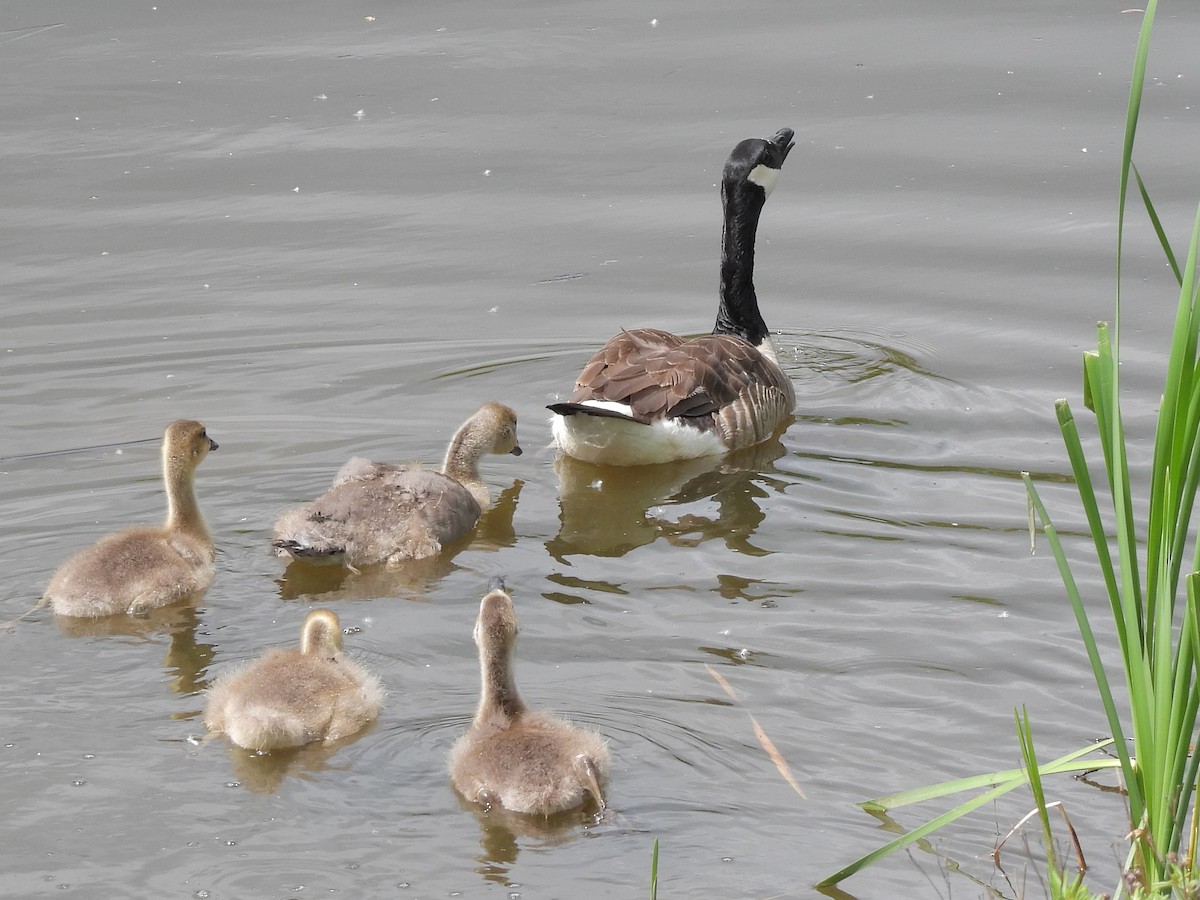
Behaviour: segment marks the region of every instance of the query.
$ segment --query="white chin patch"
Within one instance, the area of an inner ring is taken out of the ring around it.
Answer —
[[[759,164],[752,169],[747,179],[763,188],[766,195],[770,195],[778,181],[781,170],[777,168],[773,168],[762,164]]]

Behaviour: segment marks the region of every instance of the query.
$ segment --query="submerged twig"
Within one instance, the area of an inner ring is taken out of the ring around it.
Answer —
[[[749,715],[755,734],[764,750],[775,765],[781,775],[798,795],[803,799],[807,799],[806,795],[796,778],[792,774],[786,761],[753,714]],[[712,677],[733,700],[737,701],[737,695],[731,684],[716,670],[710,665],[706,663],[705,668]]]
[[[1087,867],[1080,841],[1067,813],[1063,801],[1054,801],[1046,804],[1046,809],[1057,808],[1064,819],[1077,859],[1077,868],[1080,873],[1086,872]],[[992,854],[994,863],[1001,872],[1005,871],[1000,861],[1001,851],[1007,841],[1023,827],[1031,819],[1040,813],[1039,809],[1035,808],[1020,819],[994,849]]]
[[[61,27],[66,23],[53,23],[41,25],[0,31],[0,42],[10,42],[18,40],[52,29]]]

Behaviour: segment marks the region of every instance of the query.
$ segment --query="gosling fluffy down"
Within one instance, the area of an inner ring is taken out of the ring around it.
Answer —
[[[344,656],[342,634],[337,616],[327,608],[310,611],[304,622],[300,649],[275,649],[243,669],[221,678],[210,690],[203,721],[210,731],[225,734],[236,744],[249,750],[268,751],[297,747],[316,741],[332,741],[353,735],[379,715],[385,694],[378,678]]]
[[[576,809],[590,799],[602,811],[606,806],[601,787],[610,769],[610,755],[604,739],[594,731],[578,728],[546,711],[529,711],[519,696],[512,672],[512,655],[518,629],[512,601],[500,579],[494,579],[482,601],[473,635],[479,651],[482,686],[480,703],[469,730],[457,740],[450,754],[449,769],[453,787],[468,800],[489,805],[497,804],[512,812],[545,815]]]
[[[441,472],[415,465],[401,467],[355,457],[345,464],[326,493],[307,505],[281,513],[275,525],[273,545],[277,554],[309,563],[343,565],[352,568],[383,562],[393,565],[438,554],[443,546],[467,534],[476,524],[483,510],[491,505],[490,494],[479,473],[479,460],[487,453],[520,455],[514,410],[497,402],[486,403],[459,428],[450,442]]]
[[[199,509],[194,490],[194,470],[218,444],[209,438],[204,425],[198,421],[177,420],[167,427],[162,446],[162,468],[169,509],[162,528],[137,527],[107,536],[67,560],[52,576],[42,598],[60,616],[95,618],[123,613],[138,614],[200,594],[208,588],[214,576],[215,553],[212,540]]]

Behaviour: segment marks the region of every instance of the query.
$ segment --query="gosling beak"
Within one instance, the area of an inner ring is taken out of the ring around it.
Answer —
[[[514,445],[514,447],[509,451],[510,455],[519,456],[523,454],[522,448],[518,445]]]
[[[506,592],[505,582],[502,576],[496,576],[489,580],[488,589],[489,593],[496,591]]]
[[[219,448],[219,444],[214,440],[213,441],[210,437],[209,442],[209,450],[214,451]]]

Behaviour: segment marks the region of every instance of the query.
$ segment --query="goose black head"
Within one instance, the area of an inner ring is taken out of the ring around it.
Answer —
[[[777,181],[784,161],[794,145],[792,128],[782,128],[770,139],[753,138],[741,141],[732,151],[725,165],[723,173],[723,188],[727,191],[752,185],[761,190],[763,201],[769,196]]]

